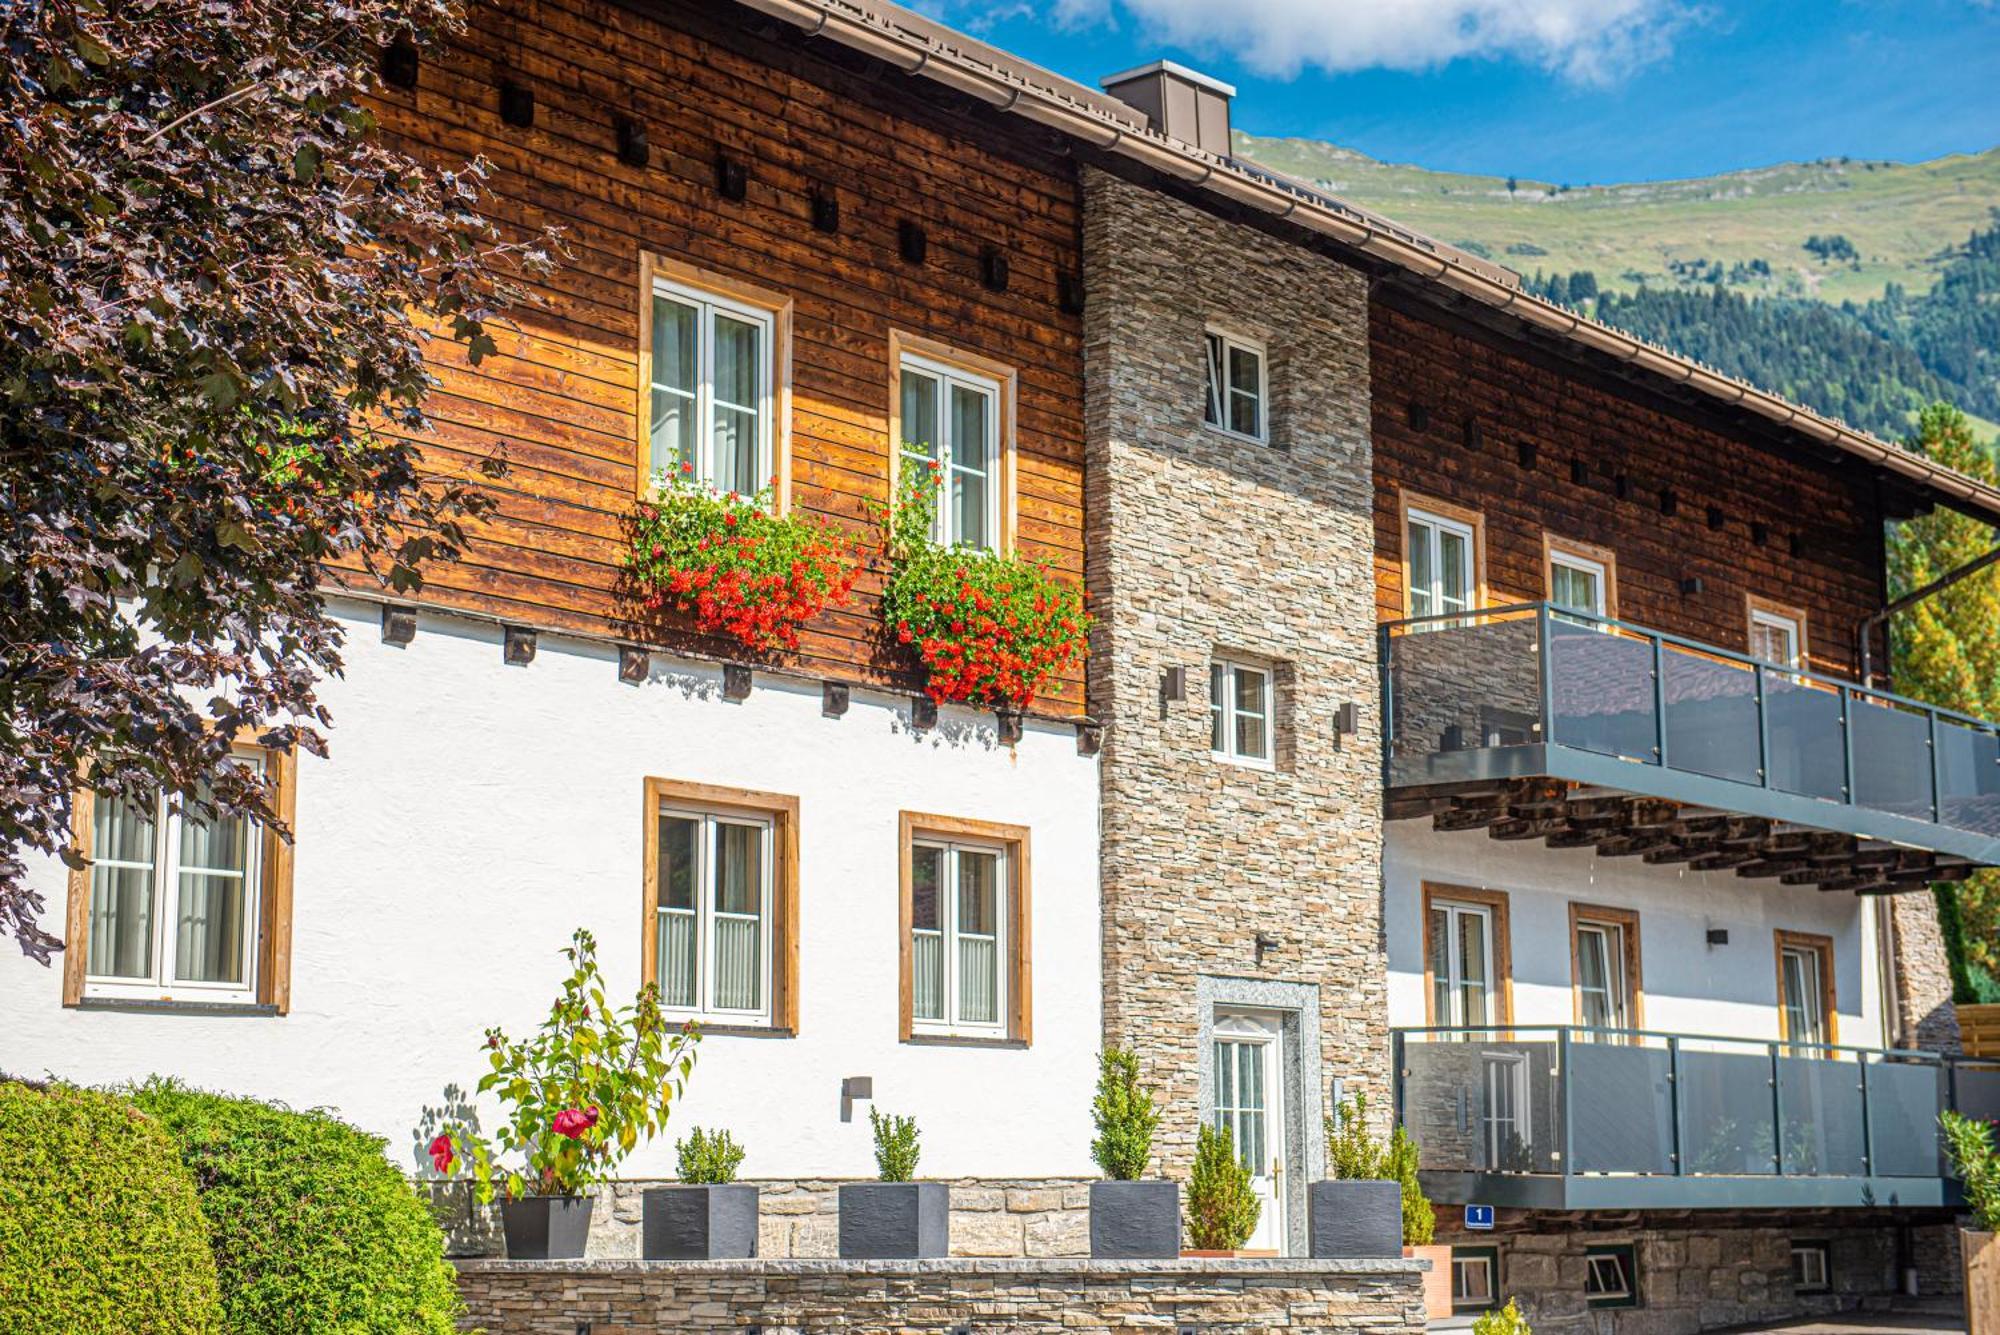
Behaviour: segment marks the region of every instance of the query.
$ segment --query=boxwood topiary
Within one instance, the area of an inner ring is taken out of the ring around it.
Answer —
[[[216,1335],[220,1325],[217,1280],[193,1182],[164,1131],[117,1096],[63,1086],[39,1087],[0,1079],[0,1331],[7,1335],[61,1331],[130,1335]]]
[[[443,1258],[443,1236],[424,1200],[383,1154],[384,1142],[330,1116],[194,1090],[157,1079],[134,1092],[133,1100],[174,1138],[200,1192],[201,1208],[209,1220],[228,1335],[313,1335],[318,1332],[451,1335],[461,1310],[452,1269]]]

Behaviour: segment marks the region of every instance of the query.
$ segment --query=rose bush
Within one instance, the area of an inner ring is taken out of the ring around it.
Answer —
[[[911,462],[904,467],[896,503],[888,517],[891,572],[883,594],[883,616],[899,644],[909,646],[928,670],[927,693],[936,701],[1025,709],[1041,691],[1058,692],[1061,684],[1052,680],[1076,664],[1085,651],[1090,623],[1082,591],[1033,561],[981,549],[943,546],[930,537],[942,482],[936,465]]]
[[[753,497],[719,493],[693,479],[691,465],[661,475],[654,498],[640,503],[633,514],[626,570],[649,613],[671,609],[691,617],[698,631],[731,636],[753,652],[798,648],[798,630],[828,606],[846,602],[862,563],[858,544],[817,519],[801,514],[776,515],[769,489]]]

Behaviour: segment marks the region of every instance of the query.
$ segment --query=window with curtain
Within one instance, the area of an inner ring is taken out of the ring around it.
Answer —
[[[1579,1021],[1585,1028],[1622,1030],[1632,1028],[1630,983],[1627,977],[1625,928],[1623,924],[1580,920],[1576,927],[1577,990],[1579,1005]]]
[[[1826,958],[1818,946],[1786,944],[1780,948],[1780,984],[1785,1038],[1803,1044],[1827,1044],[1831,1042],[1827,1015],[1825,978]]]
[[[664,1009],[739,1023],[766,1021],[770,1016],[773,821],[738,814],[663,807],[658,816],[658,905],[656,977]]]
[[[1791,670],[1803,668],[1801,648],[1802,636],[1799,619],[1760,609],[1753,609],[1750,615],[1749,632],[1750,657]]]
[[[719,491],[751,496],[769,487],[774,473],[774,316],[767,310],[664,280],[656,280],[651,299],[650,465],[655,476],[669,472],[689,474]]]
[[[93,804],[85,995],[155,999],[169,993],[179,998],[239,1002],[256,1000],[256,959],[263,871],[261,828],[245,817],[218,818],[201,810],[210,793],[207,786],[177,804],[164,794],[136,804],[100,796]],[[229,763],[262,772],[266,764],[260,755],[238,754]]]
[[[1005,1034],[1008,980],[1007,939],[1008,857],[1001,847],[919,838],[910,845],[910,920],[911,1016],[916,1031]]]
[[[1476,588],[1474,531],[1469,524],[1413,509],[1408,514],[1406,538],[1406,575],[1410,614],[1414,618],[1444,615],[1473,608]]]
[[[1207,424],[1260,442],[1268,438],[1267,388],[1264,350],[1258,345],[1212,329],[1205,334],[1205,401],[1203,421]]]
[[[1563,552],[1555,552],[1551,554],[1549,574],[1549,601],[1555,608],[1599,618],[1607,616],[1607,572],[1604,563]]]
[[[1429,905],[1427,927],[1427,962],[1432,984],[1432,1024],[1447,1027],[1480,1027],[1495,1024],[1494,911],[1484,905],[1436,900]]]
[[[903,354],[899,371],[901,459],[910,464],[934,468],[943,485],[934,516],[932,538],[940,544],[998,551],[1000,547],[1001,453],[1001,387],[994,379],[914,354]]]
[[[1213,753],[1221,759],[1268,767],[1274,760],[1272,671],[1268,668],[1226,659],[1212,661],[1210,683],[1211,743]]]

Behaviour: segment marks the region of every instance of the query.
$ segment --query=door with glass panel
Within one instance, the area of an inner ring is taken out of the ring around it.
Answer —
[[[1627,1030],[1633,1028],[1632,991],[1628,977],[1626,925],[1621,922],[1578,920],[1575,928],[1576,980],[1579,1024],[1589,1030]]]
[[[771,485],[773,472],[772,376],[774,321],[770,312],[716,295],[663,282],[655,284],[651,307],[650,462],[655,476],[669,472],[706,483],[718,491],[752,497]]]
[[[659,814],[658,923],[657,977],[663,1008],[742,1021],[758,1021],[769,1017],[773,823],[767,818],[723,812],[665,809]]]
[[[1286,1136],[1281,1068],[1281,1030],[1277,1018],[1250,1011],[1218,1013],[1214,1030],[1214,1126],[1229,1132],[1239,1158],[1251,1175],[1251,1183],[1261,1206],[1257,1227],[1244,1247],[1282,1251],[1285,1245],[1283,1176]]]
[[[1419,618],[1468,610],[1472,607],[1476,588],[1474,564],[1474,533],[1469,524],[1413,509],[1408,514],[1406,537],[1407,576],[1410,616]]]
[[[1820,1045],[1831,1043],[1829,1021],[1826,1009],[1825,953],[1816,945],[1783,944],[1780,949],[1780,999],[1785,1037],[1794,1043]]]
[[[246,817],[220,818],[202,811],[212,792],[204,783],[192,798],[177,802],[163,795],[131,803],[101,796],[93,802],[91,890],[85,987],[91,995],[153,999],[168,995],[237,1002],[255,999],[255,958],[261,904],[262,842],[258,826]],[[263,758],[240,753],[226,763],[261,772]]]
[[[906,466],[930,472],[941,485],[933,517],[933,539],[943,545],[998,550],[1000,545],[1000,441],[1001,389],[995,380],[927,358],[905,355],[900,366],[900,456]]]
[[[1427,967],[1432,985],[1432,1025],[1442,1027],[1482,1027],[1497,1023],[1493,909],[1488,905],[1437,898],[1429,904],[1427,930]]]
[[[998,847],[919,839],[911,847],[911,988],[913,1028],[938,1032],[1001,1035],[1006,1032],[1006,926],[1007,866],[1004,851]]]

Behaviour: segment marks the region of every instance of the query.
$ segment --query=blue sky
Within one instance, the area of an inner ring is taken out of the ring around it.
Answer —
[[[1701,175],[1781,161],[1845,155],[1909,161],[2000,146],[2000,0],[1239,0],[916,0],[921,9],[1082,82],[1165,55],[1239,85],[1236,125],[1253,133],[1318,136],[1387,160],[1577,184]]]

